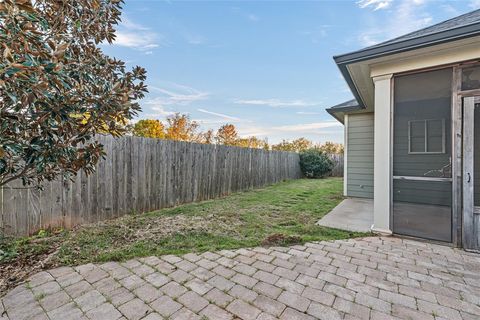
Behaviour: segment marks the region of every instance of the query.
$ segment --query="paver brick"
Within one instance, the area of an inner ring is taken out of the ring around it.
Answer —
[[[183,283],[187,281],[192,279],[193,277],[192,275],[182,270],[179,269],[169,274],[169,277],[175,281],[179,283]]]
[[[61,290],[61,289],[60,285],[56,282],[55,281],[51,281],[49,282],[43,283],[43,284],[33,288],[32,289],[34,295],[49,295],[57,292]]]
[[[161,315],[164,317],[168,317],[170,316],[182,308],[182,305],[174,300],[167,296],[163,296],[151,303],[150,306]]]
[[[187,290],[185,287],[177,283],[172,281],[160,288],[161,291],[165,294],[172,298],[176,298],[180,296],[186,292]]]
[[[68,294],[73,298],[75,298],[79,296],[88,291],[93,290],[93,287],[87,282],[83,280],[81,281],[71,285],[64,288],[65,292]]]
[[[215,273],[202,267],[198,267],[198,268],[190,272],[190,274],[202,280],[206,281],[216,275],[215,274]]]
[[[119,281],[123,287],[124,287],[130,290],[133,290],[138,287],[142,286],[142,285],[146,282],[137,275],[132,275],[130,276],[120,280]]]
[[[83,312],[87,312],[92,309],[99,306],[105,302],[106,300],[103,295],[101,295],[98,291],[94,290],[92,290],[74,299],[75,303],[81,308]]]
[[[300,311],[305,312],[308,308],[309,305],[311,301],[308,299],[299,295],[285,291],[281,293],[282,294],[278,297],[278,301],[279,301],[290,307]]]
[[[388,291],[380,290],[379,297],[383,300],[391,303],[395,303],[401,305],[414,309],[416,309],[416,301],[414,298],[401,294],[395,293]]]
[[[391,311],[391,305],[390,303],[380,299],[373,297],[363,293],[358,293],[355,298],[355,302],[368,307],[375,310],[381,311],[386,313],[390,313]]]
[[[246,275],[251,276],[258,270],[248,265],[244,264],[238,264],[232,269],[238,272]]]
[[[305,288],[305,286],[289,279],[281,278],[275,283],[275,287],[276,286],[290,292],[298,294],[301,294]]]
[[[294,280],[299,276],[299,273],[295,271],[281,267],[277,267],[273,272],[273,274],[280,276],[281,278],[285,278],[293,281]]]
[[[200,312],[200,314],[210,320],[229,320],[233,319],[233,315],[232,314],[217,306],[212,304],[210,304]]]
[[[370,309],[367,307],[347,300],[337,297],[335,300],[333,307],[335,309],[354,316],[359,319],[366,320],[370,319]]]
[[[129,301],[134,299],[135,297],[130,291],[125,288],[121,287],[112,292],[107,294],[111,303],[117,307]]]
[[[217,263],[206,259],[202,259],[196,262],[197,265],[202,267],[208,270],[210,270],[217,266],[219,264]]]
[[[282,291],[282,289],[276,286],[263,282],[258,282],[253,288],[253,290],[259,293],[274,299],[278,298]]]
[[[335,296],[329,293],[319,290],[308,287],[306,287],[302,294],[302,296],[308,299],[322,304],[328,306],[332,306],[335,299]]]
[[[55,280],[54,279],[48,272],[42,271],[28,278],[28,282],[30,287],[32,288],[47,282],[51,281]]]
[[[169,319],[174,320],[202,320],[200,316],[194,313],[188,309],[184,307],[171,316]]]
[[[185,294],[178,298],[178,302],[182,303],[182,304],[190,309],[196,313],[203,309],[204,308],[209,304],[209,302],[196,293],[192,291],[189,291],[185,293]]]
[[[119,310],[124,316],[130,320],[138,320],[144,318],[148,313],[152,312],[152,309],[140,299],[134,299],[124,304],[118,308]]]
[[[47,314],[50,320],[66,320],[64,319],[75,320],[80,319],[84,317],[83,312],[78,308],[74,302],[70,302],[60,307],[50,311]]]
[[[140,319],[231,319],[236,318],[261,320],[280,319],[350,319],[477,320],[480,316],[480,256],[455,249],[432,244],[388,237],[369,237],[360,239],[308,243],[302,246],[242,249],[177,256],[172,255],[134,259],[122,263],[112,262],[58,268],[31,276],[27,282],[9,291],[0,301],[0,320],[34,319],[38,320],[109,319],[121,320]]]
[[[328,307],[318,303],[312,302],[309,306],[307,310],[307,314],[313,316],[317,319],[328,320],[339,320],[343,319],[343,318],[342,314],[338,311],[330,307]]]
[[[112,320],[116,320],[123,316],[122,315],[113,305],[108,303],[105,303],[89,311],[86,315],[89,319],[94,320],[103,320],[107,319]]]
[[[218,288],[219,290],[226,291],[233,287],[235,284],[235,283],[221,276],[217,275],[207,281],[208,283],[214,287]]]
[[[276,266],[270,263],[265,263],[267,262],[256,260],[251,266],[257,269],[262,270],[266,272],[272,272],[276,267]]]
[[[150,284],[147,283],[137,288],[133,291],[136,296],[140,299],[146,303],[149,303],[155,300],[161,296],[163,296],[162,295],[161,291]]]
[[[244,286],[251,289],[259,280],[256,279],[242,274],[240,273],[238,273],[234,275],[230,280],[236,283]]]
[[[231,296],[215,288],[214,288],[208,292],[204,297],[206,299],[211,303],[213,303],[218,306],[223,308],[227,306],[230,302],[234,300],[235,299]]]
[[[47,312],[57,308],[72,301],[70,297],[63,291],[59,291],[54,294],[48,295],[47,295],[41,299],[39,299],[39,301],[43,309],[45,309]]]
[[[315,320],[315,318],[304,313],[298,311],[291,308],[286,308],[285,310],[280,317],[281,320]]]
[[[226,310],[232,313],[242,319],[247,320],[253,320],[257,318],[257,317],[261,312],[259,309],[248,304],[241,300],[235,300],[227,306]]]
[[[228,279],[232,277],[237,273],[230,268],[227,268],[222,265],[220,265],[211,270],[213,272]]]
[[[207,283],[199,279],[195,278],[185,283],[185,285],[186,287],[201,295],[203,295],[205,294],[213,288],[213,286],[209,283]]]
[[[434,318],[432,314],[428,314],[420,311],[405,307],[406,306],[395,304],[395,302],[392,306],[392,315],[402,319],[417,320],[434,320]]]
[[[132,272],[142,278],[146,277],[147,275],[152,274],[155,270],[151,267],[147,265],[143,264],[140,265],[135,267],[131,269]]]
[[[252,276],[255,278],[262,281],[273,285],[274,284],[278,281],[279,277],[279,276],[270,273],[264,272],[266,271],[259,270]]]
[[[178,267],[178,268],[187,272],[189,272],[197,268],[197,265],[186,260],[183,260],[179,262],[174,265]]]
[[[231,288],[228,294],[244,301],[251,302],[256,299],[258,295],[257,293],[240,285],[235,285],[235,286]]]
[[[268,297],[261,295],[260,295],[253,301],[253,305],[254,305],[261,310],[278,317],[283,311],[286,307],[285,304],[279,302]]]
[[[154,273],[147,275],[144,279],[151,284],[156,287],[160,287],[166,284],[170,281],[170,278],[162,274],[158,273]]]

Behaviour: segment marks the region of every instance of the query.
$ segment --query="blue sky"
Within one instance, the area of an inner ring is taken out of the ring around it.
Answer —
[[[216,129],[222,124],[233,123],[242,136],[256,135],[274,144],[284,139],[306,137],[316,142],[332,141],[343,142],[343,127],[326,113],[325,108],[350,99],[351,95],[331,56],[359,49],[444,20],[480,7],[480,0],[448,1],[408,0],[314,1],[196,1],[126,0],[115,44],[102,46],[105,52],[127,62],[129,66],[140,65],[147,69],[149,92],[141,102],[143,111],[138,118],[162,119],[174,112],[187,113],[205,129]]]

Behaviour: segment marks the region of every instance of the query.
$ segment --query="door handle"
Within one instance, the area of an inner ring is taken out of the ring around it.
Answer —
[[[468,171],[467,173],[467,177],[468,175],[467,182],[468,183],[472,182],[471,181],[471,175]]]

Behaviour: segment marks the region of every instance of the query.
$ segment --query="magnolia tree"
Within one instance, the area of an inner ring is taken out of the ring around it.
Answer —
[[[97,46],[103,42],[113,43],[115,36],[115,26],[120,20],[121,0],[77,0],[73,1],[29,0],[2,0],[0,6],[0,186],[20,178],[24,185],[38,185],[44,180],[51,180],[60,174],[73,174],[82,169],[89,174],[93,171],[96,163],[104,154],[102,146],[95,142],[94,136],[105,131],[117,137],[125,133],[125,121],[131,119],[140,109],[137,100],[142,98],[147,90],[145,85],[146,71],[139,66],[127,71],[124,62],[106,56]]]

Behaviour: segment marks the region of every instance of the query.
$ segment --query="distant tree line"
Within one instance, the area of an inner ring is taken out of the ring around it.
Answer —
[[[255,136],[245,137],[240,137],[234,124],[226,124],[221,126],[216,132],[213,130],[201,131],[199,123],[191,119],[187,114],[175,113],[167,118],[165,123],[159,120],[153,119],[145,119],[137,121],[131,128],[131,133],[136,136],[200,143],[264,149],[269,150],[300,152],[313,149],[326,153],[343,153],[344,149],[343,145],[338,143],[328,142],[321,144],[315,143],[305,138],[299,138],[291,141],[285,140],[277,144],[270,145],[267,139],[261,139]]]

